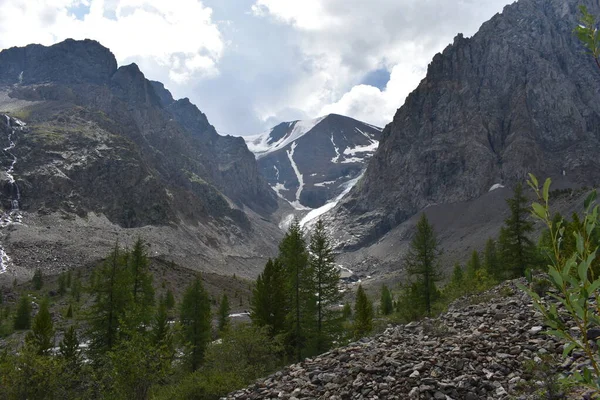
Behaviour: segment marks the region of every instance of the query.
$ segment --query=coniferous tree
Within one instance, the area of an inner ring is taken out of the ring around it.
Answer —
[[[74,301],[79,302],[81,298],[81,282],[80,277],[77,275],[73,278],[71,286],[71,291],[70,295]]]
[[[145,248],[145,243],[138,237],[135,243],[129,259],[129,265],[132,283],[132,296],[134,304],[137,308],[136,313],[141,323],[148,323],[152,317],[152,308],[154,304],[154,290],[152,284],[152,276],[149,270],[149,262]]]
[[[26,335],[26,343],[33,348],[37,355],[48,355],[54,344],[54,329],[51,314],[50,316],[48,300],[44,299],[40,302],[40,306],[38,312],[34,318],[31,328],[32,330]]]
[[[381,292],[381,298],[380,302],[381,314],[384,315],[390,315],[393,311],[393,301],[392,296],[387,286],[386,285],[382,285]]]
[[[13,326],[15,330],[25,330],[30,329],[31,323],[31,308],[30,301],[29,297],[24,293],[20,298],[17,308]]]
[[[439,252],[437,239],[432,227],[423,213],[416,227],[417,231],[411,242],[409,250],[405,259],[406,270],[411,277],[416,277],[418,286],[420,289],[420,296],[423,300],[427,315],[431,316],[431,307],[437,291],[435,283],[441,279],[438,263]]]
[[[464,273],[461,265],[457,262],[454,266],[451,281],[451,283],[458,287],[462,286],[464,282]]]
[[[536,256],[537,251],[533,242],[528,236],[533,230],[533,223],[528,219],[530,212],[530,207],[527,199],[524,195],[522,185],[519,183],[514,190],[513,197],[506,200],[510,210],[510,215],[505,221],[505,225],[501,230],[499,241],[501,249],[501,256],[503,267],[509,278],[524,276],[526,269],[535,266],[537,257]]]
[[[68,288],[71,288],[72,282],[72,271],[70,270],[68,270],[66,274],[66,284]]]
[[[204,289],[201,279],[197,277],[186,290],[183,297],[181,305],[181,322],[183,326],[183,334],[185,339],[189,345],[188,360],[191,370],[195,371],[199,368],[204,356],[206,348],[211,338],[211,323],[210,300],[208,295]]]
[[[325,225],[320,218],[316,224],[310,241],[309,252],[309,258],[310,272],[312,273],[313,287],[312,293],[316,293],[316,352],[320,353],[328,349],[332,340],[333,335],[341,330],[341,322],[339,318],[339,312],[334,312],[333,307],[338,304],[343,295],[339,292],[340,273],[334,264],[335,258],[330,240],[325,231]]]
[[[80,367],[82,362],[81,355],[80,347],[80,342],[76,332],[75,328],[72,324],[66,332],[65,330],[64,336],[59,345],[59,354],[69,365],[70,369],[75,369]]]
[[[373,309],[372,304],[361,285],[360,284],[357,291],[354,314],[354,337],[358,339],[366,335],[372,331],[373,327]]]
[[[173,292],[172,293],[171,289],[168,289],[165,295],[165,305],[167,309],[168,310],[172,309],[175,305],[175,300]]]
[[[475,250],[471,253],[471,257],[468,262],[467,265],[467,275],[468,279],[473,280],[477,279],[476,278],[477,272],[481,270],[481,261],[479,255],[479,253]]]
[[[67,277],[65,273],[64,272],[60,274],[59,273],[58,282],[58,291],[59,295],[63,296],[67,291]]]
[[[288,310],[289,299],[287,293],[286,274],[282,264],[278,259],[273,260],[269,259],[266,264],[263,272],[258,276],[251,300],[251,312],[250,316],[254,324],[260,327],[267,326],[271,338],[283,332],[285,328],[285,321]]]
[[[352,310],[351,306],[349,302],[345,302],[342,312],[343,318],[345,320],[349,319],[352,315]]]
[[[112,253],[99,269],[94,270],[93,285],[90,290],[95,302],[91,307],[89,317],[91,342],[90,347],[93,352],[102,353],[112,348],[117,342],[119,334],[119,327],[125,316],[126,312],[130,310],[132,304],[131,277],[127,264],[127,257],[119,251],[117,243]]]
[[[171,336],[171,329],[169,323],[169,319],[167,309],[165,303],[161,303],[158,307],[153,321],[152,328],[152,332],[155,344],[157,345],[162,343],[164,344],[168,343],[170,346],[171,342],[170,338]]]
[[[41,269],[37,268],[39,269],[36,269],[32,278],[32,285],[35,291],[36,290],[41,290],[43,286],[43,277]]]
[[[223,293],[220,303],[218,314],[218,328],[219,332],[224,332],[228,327],[230,323],[230,319],[229,317],[230,311],[230,307],[227,295]]]
[[[486,243],[484,254],[484,260],[483,265],[489,276],[493,277],[497,279],[500,278],[501,272],[501,268],[500,266],[496,248],[496,242],[490,237]]]
[[[73,317],[73,314],[72,305],[70,304],[67,310],[65,317],[69,319]]]
[[[279,246],[279,259],[283,265],[286,272],[290,303],[290,310],[287,315],[287,342],[290,348],[294,349],[295,357],[298,362],[302,359],[302,351],[306,344],[308,329],[306,321],[310,321],[311,313],[314,309],[314,294],[311,290],[312,282],[311,272],[308,262],[308,255],[306,249],[306,245],[298,219],[295,218]]]

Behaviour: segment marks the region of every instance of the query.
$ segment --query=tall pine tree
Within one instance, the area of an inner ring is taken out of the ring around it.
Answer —
[[[505,221],[505,225],[501,230],[499,241],[502,264],[508,278],[524,276],[526,269],[535,266],[537,259],[537,251],[535,245],[528,235],[533,231],[533,224],[529,218],[530,211],[530,207],[527,199],[524,195],[522,186],[519,182],[514,190],[513,197],[506,200],[510,210],[510,215]]]
[[[469,280],[475,280],[478,272],[479,271],[481,270],[481,261],[479,255],[479,253],[475,250],[471,253],[471,257],[468,262],[466,268],[467,266],[467,276]]]
[[[255,325],[261,327],[268,327],[268,331],[271,337],[284,333],[286,316],[289,310],[289,298],[287,292],[286,273],[281,262],[277,259],[273,260],[269,259],[266,264],[262,273],[258,276],[251,300],[251,312],[250,317]]]
[[[30,328],[31,324],[31,308],[29,296],[25,294],[22,294],[19,300],[14,320],[14,324],[13,326],[15,330],[25,330]]]
[[[359,285],[356,296],[354,315],[354,324],[353,328],[354,332],[354,337],[357,339],[367,335],[373,330],[373,308],[372,304],[361,285]]]
[[[310,241],[309,252],[310,255],[309,260],[313,283],[313,291],[316,295],[316,347],[315,349],[317,353],[321,353],[327,350],[330,346],[333,339],[333,335],[341,330],[341,323],[339,312],[334,311],[334,306],[338,305],[343,295],[339,292],[340,274],[334,263],[335,258],[330,240],[325,231],[325,225],[320,218],[316,224]]]
[[[287,344],[294,351],[297,362],[302,359],[302,351],[306,345],[307,339],[307,321],[310,321],[311,310],[314,309],[314,294],[311,290],[311,273],[308,262],[308,255],[302,229],[297,218],[295,218],[279,246],[279,258],[286,272],[288,290],[290,301],[290,309],[286,318],[287,326]]]
[[[386,285],[382,285],[381,292],[380,306],[381,314],[384,315],[388,315],[392,313],[393,309],[393,301],[392,296],[389,289]]]
[[[411,242],[410,247],[405,259],[406,272],[413,277],[415,277],[420,288],[420,295],[423,301],[427,315],[431,316],[431,307],[437,291],[435,283],[441,279],[438,262],[439,253],[437,239],[433,228],[429,223],[425,214],[422,214],[416,226],[417,231]]]
[[[190,369],[195,372],[200,366],[203,359],[206,348],[211,338],[211,322],[210,299],[203,286],[200,278],[198,276],[190,285],[186,290],[183,297],[181,305],[181,322],[183,326],[183,335],[189,346],[189,350],[187,355]]]
[[[107,259],[94,273],[90,290],[95,301],[89,312],[89,334],[91,338],[90,349],[97,354],[101,354],[109,350],[117,343],[119,334],[119,327],[126,313],[131,307],[133,301],[131,287],[131,275],[127,263],[127,257],[119,249],[116,243],[113,252]]]
[[[496,242],[490,237],[486,243],[484,254],[484,258],[483,265],[489,276],[499,280],[501,273],[501,268],[499,262],[496,246]]]
[[[218,329],[221,333],[225,331],[229,327],[230,321],[229,314],[231,309],[230,308],[229,301],[227,296],[224,292],[221,298],[220,303],[218,314]]]
[[[145,243],[138,237],[128,258],[132,284],[132,296],[134,304],[136,308],[135,313],[140,322],[145,324],[149,323],[153,315],[154,295],[154,289],[152,285],[152,276],[149,270],[149,262],[145,247]]]
[[[48,355],[54,344],[54,329],[51,315],[49,311],[48,299],[43,299],[40,303],[40,307],[36,315],[33,320],[32,329],[26,336],[26,343],[33,348],[37,355]]]

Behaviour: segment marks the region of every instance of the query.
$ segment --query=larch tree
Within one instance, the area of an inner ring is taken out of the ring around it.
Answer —
[[[437,292],[435,283],[442,279],[438,263],[439,254],[438,243],[433,227],[429,223],[425,214],[422,214],[416,226],[416,232],[411,242],[409,250],[405,258],[405,262],[406,270],[410,276],[416,278],[416,282],[420,288],[420,296],[423,301],[427,315],[431,316],[432,303]]]
[[[354,323],[353,327],[354,333],[354,337],[357,339],[369,334],[373,328],[373,308],[372,304],[363,288],[360,284],[357,290],[354,314]]]
[[[13,326],[15,330],[26,330],[30,328],[31,324],[31,306],[29,296],[23,293],[20,298],[18,303]]]
[[[94,300],[89,312],[89,335],[91,339],[90,349],[96,353],[103,353],[109,350],[117,343],[119,335],[119,327],[126,313],[132,306],[131,278],[130,271],[127,266],[127,256],[119,250],[117,243],[112,253],[104,263],[95,272],[90,291]]]
[[[231,310],[230,308],[229,301],[227,295],[223,292],[220,302],[218,313],[218,329],[221,333],[227,330],[230,324],[230,319],[229,315]]]
[[[476,250],[474,250],[471,255],[471,257],[467,263],[466,269],[467,271],[467,276],[469,280],[474,280],[477,278],[477,274],[481,269],[481,260],[479,254]]]
[[[189,345],[189,350],[187,355],[190,369],[195,372],[200,366],[203,359],[206,348],[211,338],[211,320],[210,299],[203,286],[200,278],[198,276],[190,285],[186,290],[183,297],[181,305],[181,322],[183,326],[183,334],[185,339]]]
[[[500,266],[496,246],[496,242],[491,238],[489,238],[486,243],[484,252],[484,256],[483,265],[489,276],[499,279],[500,277]]]
[[[381,291],[380,306],[381,314],[384,315],[390,315],[393,311],[393,301],[391,293],[389,289],[386,285],[382,285]]]
[[[290,348],[294,349],[295,357],[298,362],[302,359],[302,351],[306,345],[307,340],[308,328],[306,321],[314,308],[314,294],[311,290],[311,270],[309,266],[306,244],[302,229],[297,218],[295,218],[286,234],[279,245],[279,258],[286,272],[288,290],[290,301],[290,305],[286,320],[287,324],[287,343]]]
[[[530,209],[527,198],[524,196],[522,186],[519,182],[514,189],[513,197],[506,200],[510,210],[510,216],[505,220],[505,224],[501,231],[499,242],[503,267],[508,278],[525,276],[525,270],[535,265],[537,258],[537,252],[535,244],[528,236],[534,230],[532,221],[529,219]]]
[[[261,327],[267,327],[269,335],[273,337],[284,332],[286,316],[289,310],[289,299],[287,291],[286,273],[281,262],[277,259],[273,260],[269,259],[267,262],[263,271],[258,277],[254,288],[251,300],[251,311],[250,316],[254,325]]]
[[[332,246],[329,238],[325,230],[325,225],[320,218],[316,224],[310,240],[309,251],[309,264],[312,275],[313,291],[316,296],[316,352],[321,353],[327,350],[331,343],[333,335],[341,330],[341,321],[339,317],[339,312],[334,311],[334,307],[338,305],[342,297],[339,289],[340,281],[340,274],[339,270],[335,265],[335,258]]]
[[[32,346],[33,350],[39,355],[49,355],[50,351],[54,345],[54,328],[51,315],[49,311],[49,304],[48,299],[44,298],[40,303],[39,309],[33,320],[31,331],[27,333],[26,340],[27,345]]]
[[[154,289],[152,285],[153,277],[149,270],[149,260],[145,249],[146,245],[142,239],[138,237],[128,259],[132,285],[131,289],[133,301],[136,308],[135,312],[136,316],[140,323],[149,323],[153,316],[154,296]]]

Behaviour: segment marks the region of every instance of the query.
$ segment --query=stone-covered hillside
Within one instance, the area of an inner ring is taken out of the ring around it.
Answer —
[[[517,399],[534,399],[541,387],[544,374],[538,375],[550,357],[559,357],[555,367],[557,372],[569,373],[573,369],[581,369],[585,364],[574,355],[564,362],[560,359],[564,344],[542,333],[543,327],[539,316],[533,310],[529,297],[518,289],[513,281],[504,283],[488,292],[457,300],[446,313],[437,318],[387,328],[384,333],[371,338],[367,338],[298,364],[292,365],[245,389],[228,395],[228,399],[432,399],[440,400]],[[533,369],[526,364],[539,366]]]

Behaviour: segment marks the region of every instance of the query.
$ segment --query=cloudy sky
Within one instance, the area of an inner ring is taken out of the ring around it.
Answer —
[[[260,132],[280,122],[315,117],[333,112],[347,115],[381,126],[389,122],[408,94],[425,75],[427,65],[435,53],[442,51],[459,31],[469,37],[476,32],[480,25],[512,1],[504,0],[16,0],[0,0],[0,48],[37,43],[49,45],[68,38],[97,40],[113,51],[120,65],[136,62],[148,78],[161,81],[178,97],[188,97],[202,110],[221,133],[244,135]]]

